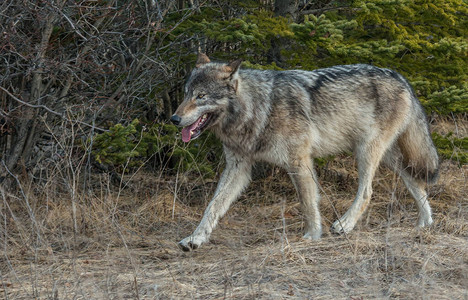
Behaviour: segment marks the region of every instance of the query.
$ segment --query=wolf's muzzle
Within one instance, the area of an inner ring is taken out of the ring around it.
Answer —
[[[181,121],[181,118],[177,115],[174,114],[170,119],[173,124],[175,125],[179,125]]]

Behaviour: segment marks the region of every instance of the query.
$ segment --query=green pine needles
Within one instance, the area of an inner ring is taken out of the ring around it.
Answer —
[[[92,143],[93,147],[92,153],[96,162],[115,169],[120,173],[130,171],[140,167],[152,160],[153,160],[159,168],[171,167],[171,169],[185,172],[189,171],[201,174],[205,177],[213,177],[215,174],[215,166],[214,162],[218,161],[221,154],[219,143],[212,134],[205,134],[194,142],[187,144],[180,141],[179,130],[175,125],[163,124],[143,125],[137,118],[127,125],[117,124],[111,127],[108,132],[97,135]]]

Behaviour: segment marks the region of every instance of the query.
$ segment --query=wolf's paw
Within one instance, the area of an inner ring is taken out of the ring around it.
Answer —
[[[309,229],[305,234],[303,237],[303,239],[309,240],[313,240],[316,241],[320,239],[322,231],[321,228],[321,226],[319,226],[313,229]]]
[[[200,245],[204,243],[205,241],[202,237],[198,237],[190,236],[185,238],[178,243],[180,248],[184,251],[186,252],[189,251],[194,250],[200,247]]]
[[[335,233],[340,234],[349,233],[354,228],[355,224],[356,223],[349,220],[349,219],[344,216],[343,217],[336,221],[334,223],[331,228],[331,231]]]
[[[426,227],[431,225],[432,223],[433,225],[433,220],[431,216],[429,215],[420,215],[418,219],[417,226],[418,227]]]
[[[308,240],[315,241],[320,240],[321,235],[320,233],[316,234],[318,233],[309,233],[309,232],[305,234],[302,238],[306,240]]]

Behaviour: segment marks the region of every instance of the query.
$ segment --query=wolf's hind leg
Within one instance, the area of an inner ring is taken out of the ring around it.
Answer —
[[[346,213],[332,225],[332,231],[336,233],[349,233],[354,227],[358,220],[369,204],[372,193],[372,181],[384,153],[386,149],[385,144],[378,140],[373,141],[373,142],[363,145],[356,150],[356,156],[358,165],[359,183],[358,191],[354,201]]]
[[[395,143],[394,146],[388,151],[384,157],[383,162],[386,166],[393,170],[396,174],[400,175],[402,179],[416,203],[419,211],[419,216],[417,224],[418,227],[423,227],[431,225],[433,223],[431,209],[425,189],[425,183],[423,180],[415,178],[403,167],[402,163],[403,157],[399,148]]]
[[[319,209],[319,195],[316,180],[317,180],[311,157],[308,155],[304,158],[298,159],[293,166],[289,169],[289,173],[297,191],[299,199],[302,205],[302,209],[306,220],[306,225],[304,238],[307,239],[316,240],[320,239],[322,230],[321,225],[321,219]]]
[[[403,172],[401,176],[404,182],[410,193],[414,199],[418,207],[419,215],[417,225],[419,227],[423,227],[431,225],[433,223],[432,214],[428,199],[427,194],[424,188],[424,183],[417,180],[417,179],[412,178],[407,172]]]

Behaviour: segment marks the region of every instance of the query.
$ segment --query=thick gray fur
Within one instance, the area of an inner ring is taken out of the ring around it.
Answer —
[[[286,168],[297,190],[306,220],[304,238],[315,240],[321,238],[322,226],[319,209],[319,194],[312,158],[352,151],[355,155],[358,165],[359,185],[355,200],[347,212],[332,225],[332,231],[339,233],[350,232],[368,205],[372,192],[372,179],[381,162],[399,174],[416,202],[419,212],[418,227],[428,226],[433,222],[425,186],[436,181],[439,167],[438,155],[432,142],[425,114],[408,81],[397,72],[364,64],[338,66],[312,71],[295,70],[283,71],[240,69],[240,61],[229,63],[213,63],[202,53],[185,86],[186,98],[175,113],[180,119],[180,126],[188,126],[207,113],[211,116],[211,121],[207,128],[211,129],[223,143],[226,159],[226,166],[212,200],[206,209],[201,222],[192,235],[179,242],[184,250],[194,249],[208,241],[211,233],[218,221],[249,183],[251,168],[255,161],[265,161]]]

